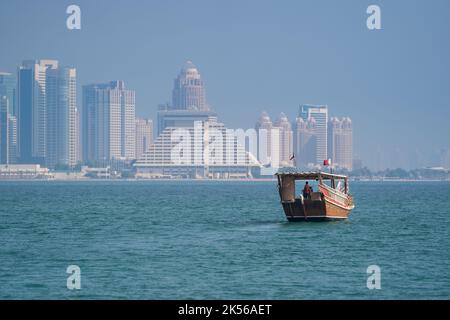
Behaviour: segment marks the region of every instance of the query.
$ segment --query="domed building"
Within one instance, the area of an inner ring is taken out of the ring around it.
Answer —
[[[292,127],[286,115],[282,112],[279,116],[278,120],[276,122],[275,127],[279,128],[279,152],[280,166],[293,166],[293,157],[292,159],[293,151],[293,136]]]
[[[263,111],[259,119],[256,123],[255,128],[257,132],[257,141],[258,139],[257,148],[257,159],[264,165],[268,165],[272,163],[272,140],[271,138],[272,134],[273,124],[270,117],[267,112]]]
[[[191,61],[187,61],[178,76],[174,82],[174,87],[172,95],[172,107],[177,110],[185,110],[210,111],[206,99],[205,85],[196,66]]]
[[[266,130],[272,129],[273,125],[273,124],[270,117],[267,112],[263,111],[258,121],[255,126],[256,130],[261,129],[268,129]]]
[[[208,118],[217,116],[215,112],[210,111],[210,107],[207,103],[205,86],[197,67],[191,61],[187,61],[174,81],[174,87],[172,93],[172,105],[167,104],[158,106],[157,123],[157,137],[161,134],[166,127],[192,127],[195,121],[207,121]]]

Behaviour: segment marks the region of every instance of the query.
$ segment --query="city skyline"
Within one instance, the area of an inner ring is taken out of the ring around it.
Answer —
[[[120,8],[114,2],[96,6],[87,1],[78,1],[83,13],[82,30],[70,31],[65,27],[65,3],[48,2],[40,17],[33,17],[31,13],[37,4],[18,0],[7,4],[0,13],[3,40],[13,44],[0,53],[0,70],[12,73],[24,58],[52,57],[77,68],[78,96],[76,101],[81,102],[81,85],[122,79],[137,92],[136,114],[141,117],[156,119],[159,104],[171,101],[170,91],[181,62],[191,59],[200,65],[208,91],[208,101],[215,111],[220,111],[221,119],[228,127],[252,128],[255,116],[263,110],[275,115],[284,112],[290,120],[297,116],[297,107],[302,104],[325,104],[333,108],[333,117],[350,116],[354,122],[354,155],[372,169],[401,167],[408,168],[439,165],[440,160],[450,147],[448,140],[450,133],[445,119],[449,118],[449,93],[444,89],[450,81],[448,72],[450,47],[448,43],[430,39],[430,33],[436,39],[445,34],[445,13],[449,3],[444,1],[405,3],[380,2],[383,12],[383,30],[371,32],[365,27],[365,3],[353,1],[337,4],[327,2],[325,7],[308,2],[298,3],[287,2],[285,7],[272,6],[270,1],[239,3],[233,1],[215,5],[200,0],[196,6],[210,28],[206,28],[197,20],[185,20],[194,9],[186,4],[171,5],[132,1]],[[26,41],[19,46],[13,37],[29,34]],[[408,23],[411,16],[421,16],[424,23]],[[111,40],[118,34],[125,36],[120,45]],[[428,130],[418,129],[424,126],[423,114],[431,125]],[[232,19],[235,25],[228,29],[227,19]],[[318,22],[312,21],[312,16],[324,17]],[[122,27],[122,19],[133,21]],[[423,112],[430,105],[434,112]],[[242,22],[246,16],[254,23]],[[403,9],[406,4],[409,9],[407,15]],[[413,32],[415,40],[408,40]],[[81,50],[88,45],[91,50]],[[114,63],[120,58],[122,63]]]
[[[190,60],[186,62],[175,80],[172,93],[173,105],[161,105],[158,114],[158,133],[153,147],[153,120],[136,117],[135,90],[127,89],[123,80],[82,85],[82,108],[77,108],[77,72],[75,67],[62,67],[58,60],[38,59],[24,61],[18,67],[17,78],[12,74],[0,73],[0,162],[6,164],[39,164],[54,169],[90,164],[105,166],[115,163],[129,170],[136,159],[137,174],[143,171],[150,176],[165,176],[169,173],[192,177],[207,177],[266,176],[272,174],[280,167],[296,165],[310,168],[319,166],[331,155],[337,159],[335,167],[351,170],[353,158],[351,122],[350,118],[344,118],[345,127],[350,129],[345,136],[351,137],[343,143],[341,131],[332,130],[329,138],[327,133],[328,123],[328,106],[301,105],[298,117],[292,124],[284,113],[280,113],[274,124],[264,111],[253,132],[249,129],[231,129],[218,121],[217,115],[211,111],[206,101],[206,89],[199,70]],[[299,119],[314,122],[313,130],[307,134],[314,146],[313,150],[307,150],[294,141],[293,127],[296,128],[296,139],[306,139],[296,126]],[[191,169],[179,169],[179,159],[190,153],[195,150]],[[310,161],[303,161],[306,152],[311,152]],[[261,171],[256,174],[252,168],[256,165],[261,167]],[[249,162],[242,162],[243,158],[253,159]],[[332,142],[327,149],[327,138]],[[155,162],[147,162],[151,159],[160,159]],[[180,133],[188,134],[181,139]],[[197,132],[200,125],[203,133]],[[194,132],[194,138],[187,132]],[[200,140],[198,134],[205,135]],[[192,147],[187,146],[192,139]],[[149,156],[150,149],[155,153]],[[269,166],[270,170],[262,169]]]
[[[6,163],[4,150],[8,149],[10,156],[17,157],[20,152],[20,142],[20,116],[17,120],[14,109],[18,115],[21,109],[38,110],[41,104],[45,105],[46,122],[43,129],[44,141],[41,146],[35,141],[40,135],[40,130],[31,132],[29,150],[19,159],[21,164],[36,162],[52,167],[59,165],[73,165],[94,161],[139,159],[137,155],[139,144],[148,146],[148,141],[153,141],[153,119],[144,120],[135,114],[135,91],[125,90],[125,83],[121,80],[98,84],[83,85],[83,100],[81,109],[85,109],[86,101],[99,99],[89,99],[88,88],[107,90],[113,89],[124,90],[124,94],[106,95],[99,103],[115,106],[123,103],[122,110],[117,109],[115,113],[128,116],[128,121],[112,124],[113,128],[119,126],[126,134],[111,132],[118,140],[107,147],[93,149],[105,152],[102,156],[90,154],[86,138],[89,127],[85,118],[81,119],[75,99],[76,95],[76,67],[59,67],[59,60],[39,59],[23,61],[17,72],[17,88],[11,85],[11,79],[16,79],[14,74],[0,72],[2,95],[11,95],[10,91],[17,91],[16,96],[12,94],[12,104],[2,100],[0,111],[10,110],[12,114],[2,118],[3,132],[8,132],[15,144],[2,142],[2,163]],[[352,170],[354,159],[358,162],[357,168],[366,165],[359,155],[353,153],[353,145],[352,120],[348,117],[338,118],[329,115],[328,106],[314,105],[299,105],[298,110],[298,117],[291,121],[282,111],[274,125],[264,110],[259,121],[268,121],[268,129],[275,128],[280,131],[276,137],[280,139],[277,151],[277,161],[283,166],[295,164],[307,165],[318,165],[326,158],[332,158],[334,164],[341,168]],[[164,125],[189,126],[195,121],[207,121],[211,116],[215,117],[216,113],[211,111],[206,102],[205,84],[202,80],[195,89],[187,94],[192,102],[204,101],[203,107],[193,107],[160,105],[158,115],[158,133],[161,120]],[[175,93],[181,89],[189,91],[192,83],[188,81],[180,86],[180,78],[191,72],[197,80],[201,78],[199,71],[189,59],[175,80],[172,97],[176,102]],[[25,77],[25,83],[33,78],[35,82],[27,89],[37,85],[45,89],[36,96],[23,107],[20,101],[22,82],[21,77]],[[305,148],[297,142],[306,134],[314,139]],[[445,168],[448,162],[446,154],[450,151],[443,150],[438,161]],[[152,134],[140,135],[137,140],[139,119],[141,124],[148,127],[143,130]],[[336,130],[330,135],[330,130],[335,122],[342,123],[342,129]],[[28,156],[39,149],[36,144],[42,149],[45,156]],[[308,134],[304,130],[309,126],[312,131]],[[270,137],[266,150],[271,150]],[[344,126],[350,128],[349,134],[344,130]],[[109,136],[105,136],[105,143],[109,143]],[[99,139],[93,138],[97,146]],[[32,71],[22,76],[27,70]],[[2,133],[3,141],[6,134]],[[30,158],[33,161],[23,161]],[[103,121],[106,126],[111,125]],[[109,149],[114,149],[110,154]]]
[[[25,60],[18,66],[16,94],[17,108],[12,109],[9,115],[17,118],[17,158],[22,163],[39,163],[51,167],[62,164],[73,166],[80,161],[78,121],[78,112],[76,98],[77,83],[76,78],[76,69],[72,67],[60,66],[58,60],[38,59],[36,60]]]
[[[0,0],[0,243],[0,301],[140,301],[150,304],[149,316],[188,319],[252,318],[259,319],[297,318],[305,303],[344,301],[441,301],[450,298],[448,251],[450,244],[450,45],[450,0],[188,0]]]
[[[355,131],[354,152],[372,169],[400,167],[408,168],[438,165],[441,152],[450,148],[448,140],[450,132],[446,119],[450,118],[450,94],[446,88],[450,82],[450,44],[445,40],[446,14],[450,8],[448,1],[435,1],[431,4],[425,1],[378,1],[383,13],[383,29],[371,32],[366,26],[366,1],[348,1],[339,3],[324,1],[320,4],[312,1],[286,2],[284,6],[277,6],[271,1],[226,2],[214,4],[198,0],[195,6],[185,3],[169,3],[129,1],[125,7],[116,2],[100,1],[96,4],[82,0],[77,2],[82,12],[82,30],[69,31],[65,25],[67,4],[59,1],[40,3],[20,0],[8,3],[0,13],[0,28],[7,50],[0,51],[0,70],[14,73],[16,67],[24,58],[49,57],[77,66],[79,84],[98,83],[122,78],[138,92],[136,104],[138,116],[155,118],[159,104],[171,101],[170,91],[181,62],[191,59],[201,65],[202,75],[208,86],[208,101],[215,110],[221,110],[221,121],[230,127],[253,127],[254,116],[264,110],[272,114],[283,112],[291,119],[295,117],[299,104],[326,104],[333,108],[335,117],[352,116]],[[18,44],[16,37],[27,39]]]

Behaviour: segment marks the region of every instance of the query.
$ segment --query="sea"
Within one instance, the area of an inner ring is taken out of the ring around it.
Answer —
[[[351,182],[351,190],[356,206],[348,220],[337,222],[287,222],[281,207],[275,181],[23,181],[0,182],[0,299],[393,299],[450,299],[450,182]],[[71,265],[79,268],[74,279]],[[73,280],[79,284],[79,289],[73,287]]]

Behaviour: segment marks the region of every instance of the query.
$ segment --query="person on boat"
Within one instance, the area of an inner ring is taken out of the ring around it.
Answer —
[[[303,197],[306,199],[310,198],[311,194],[312,191],[310,186],[309,185],[308,181],[306,181],[303,191]]]

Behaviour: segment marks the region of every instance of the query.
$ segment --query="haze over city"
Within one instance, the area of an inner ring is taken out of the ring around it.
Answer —
[[[333,116],[350,116],[353,121],[354,154],[372,169],[401,167],[410,168],[439,165],[441,151],[449,149],[450,91],[450,45],[447,39],[446,21],[450,6],[447,1],[415,1],[377,2],[382,11],[382,30],[370,31],[366,28],[366,9],[371,1],[348,1],[336,3],[331,1],[288,1],[276,6],[273,1],[230,1],[224,2],[196,1],[183,3],[178,1],[95,1],[77,1],[82,13],[82,30],[68,30],[65,26],[69,1],[30,2],[1,0],[0,33],[3,43],[0,53],[0,71],[16,72],[17,66],[25,59],[58,59],[62,64],[77,67],[78,103],[81,107],[81,86],[91,83],[124,80],[128,88],[136,90],[136,114],[156,119],[157,105],[170,101],[174,79],[186,60],[192,60],[199,69],[205,82],[208,102],[227,127],[252,128],[263,110],[267,111],[274,120],[283,111],[291,121],[296,118],[300,104],[326,104]]]
[[[444,301],[450,298],[449,248],[450,244],[450,0],[0,0],[0,301],[5,300],[103,300],[140,300],[148,313],[178,319],[219,319],[223,318],[296,319],[312,299],[315,312],[327,310],[336,315],[337,308],[317,308],[317,303],[343,300],[412,301],[413,309],[402,303],[403,311],[427,307],[413,301]]]

